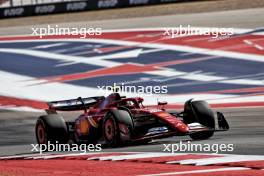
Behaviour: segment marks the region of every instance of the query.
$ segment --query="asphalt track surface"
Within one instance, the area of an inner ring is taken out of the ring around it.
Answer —
[[[117,24],[115,20],[86,22],[86,24],[92,26],[104,25],[105,29],[122,28],[169,26],[173,26],[181,24],[189,24],[195,26],[214,26],[231,27],[256,28],[264,25],[264,11],[263,7],[258,9],[251,9],[223,12],[216,12],[196,14],[176,15],[153,17],[148,17],[133,19],[128,19],[118,20]],[[230,143],[234,144],[234,154],[256,154],[263,155],[264,151],[263,152],[264,143],[263,138],[264,132],[263,128],[264,124],[263,118],[264,114],[264,108],[244,108],[242,109],[225,109],[221,110],[226,115],[231,127],[230,131],[217,133],[212,139],[205,141],[199,141],[194,143],[207,143],[211,144],[218,143]],[[34,133],[34,127],[36,119],[39,115],[38,113],[15,112],[5,111],[0,111],[0,131],[1,135],[0,144],[0,155],[7,155],[27,153],[31,150],[30,143],[36,143]],[[178,142],[181,140],[189,140],[189,137],[173,137],[155,141],[147,145],[130,146],[113,149],[104,149],[104,151],[133,151],[162,152],[164,148],[162,144],[173,144]],[[24,34],[31,34],[30,26],[25,26],[23,27],[15,27],[7,29],[2,28],[0,31],[1,35]],[[82,26],[84,22],[77,22],[75,23],[63,23],[64,26]],[[231,15],[234,18],[230,18]]]
[[[263,155],[263,149],[264,143],[263,139],[264,131],[263,129],[264,125],[264,108],[231,108],[227,109],[217,109],[217,111],[224,112],[226,118],[230,124],[230,131],[226,132],[218,132],[210,140],[196,141],[192,141],[188,136],[182,137],[177,136],[153,141],[146,145],[135,145],[125,146],[113,149],[102,148],[104,152],[162,152],[165,148],[163,144],[178,144],[182,140],[185,144],[189,141],[192,143],[221,144],[234,144],[234,151],[230,152],[221,152],[219,153],[234,154],[238,154]],[[0,147],[1,155],[10,155],[31,153],[32,146],[29,144],[34,144],[36,143],[34,131],[34,127],[36,120],[40,113],[19,112],[9,111],[1,111],[0,114],[1,119],[0,128],[1,137],[0,142]],[[65,114],[65,119],[74,119],[78,113],[71,113],[69,114]],[[195,151],[185,151],[191,153]]]

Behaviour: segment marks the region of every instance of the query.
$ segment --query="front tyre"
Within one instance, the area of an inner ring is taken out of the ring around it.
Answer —
[[[188,123],[198,122],[203,125],[209,128],[211,130],[207,131],[204,131],[193,133],[190,134],[190,137],[195,140],[202,140],[207,139],[213,136],[215,127],[215,124],[214,113],[207,103],[204,101],[192,101],[194,102],[189,102],[189,107],[188,107],[186,112],[188,113],[187,117],[188,119],[186,120],[190,122]]]

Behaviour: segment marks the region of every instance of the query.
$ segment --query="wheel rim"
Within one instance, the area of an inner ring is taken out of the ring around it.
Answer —
[[[105,133],[106,139],[110,141],[111,140],[114,138],[115,130],[114,121],[112,119],[108,119],[105,123]]]
[[[44,127],[42,123],[39,123],[37,127],[37,131],[38,141],[40,144],[44,144],[45,142],[45,140],[46,136]]]

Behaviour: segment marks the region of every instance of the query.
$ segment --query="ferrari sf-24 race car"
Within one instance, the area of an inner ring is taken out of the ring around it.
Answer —
[[[183,112],[178,112],[174,110],[167,110],[166,107],[167,102],[158,102],[157,107],[153,108],[145,107],[142,103],[144,99],[139,97],[133,98],[127,98],[117,93],[113,93],[108,96],[82,98],[60,101],[48,102],[49,107],[46,111],[48,115],[40,116],[37,121],[35,129],[38,144],[55,143],[68,143],[70,140],[80,144],[87,143],[96,143],[101,142],[111,147],[115,147],[130,142],[148,142],[153,139],[182,135],[188,135],[195,140],[208,139],[217,131],[225,131],[230,128],[223,114],[216,111],[216,115],[205,101],[195,101],[189,100],[185,102],[184,108]],[[62,115],[58,114],[57,111],[77,111],[82,109],[84,112],[72,121],[66,122]]]

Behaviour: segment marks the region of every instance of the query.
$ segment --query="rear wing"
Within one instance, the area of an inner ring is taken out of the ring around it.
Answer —
[[[101,100],[102,100],[106,97],[102,96],[97,96],[99,97],[94,97],[82,98],[80,97],[76,99],[65,100],[57,101],[48,102],[49,110],[48,108],[47,112],[50,111],[50,112],[58,110],[59,111],[68,111],[81,110],[85,110],[90,107],[94,105]]]

